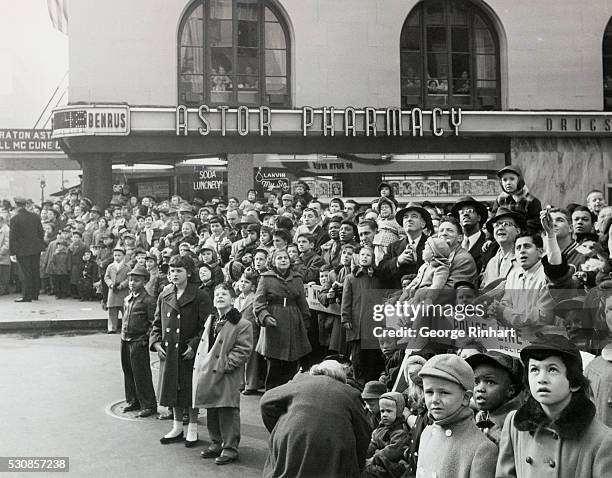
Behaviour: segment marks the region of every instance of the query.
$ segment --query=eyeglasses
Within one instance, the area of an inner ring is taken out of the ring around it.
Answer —
[[[459,213],[472,214],[476,212],[477,211],[473,208],[463,208],[461,209],[460,209]]]
[[[501,222],[497,222],[493,223],[493,229],[502,227],[504,228],[513,227],[517,227],[515,223],[504,221],[499,221]]]

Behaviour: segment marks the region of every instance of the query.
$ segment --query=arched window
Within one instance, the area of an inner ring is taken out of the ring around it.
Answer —
[[[612,18],[608,23],[604,33],[602,50],[603,62],[603,86],[604,106],[604,110],[608,111],[612,110]]]
[[[458,0],[424,0],[411,11],[402,28],[400,44],[401,105],[405,107],[457,106],[465,109],[484,110],[500,109],[500,85],[499,42],[495,29],[485,13],[470,2]]]
[[[271,3],[265,0],[196,0],[181,19],[178,40],[178,95],[180,104],[191,105],[207,104],[214,105],[253,105],[290,106],[289,47],[288,28],[281,15]]]

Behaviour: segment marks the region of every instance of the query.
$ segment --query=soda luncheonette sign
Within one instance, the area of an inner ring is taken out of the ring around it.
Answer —
[[[52,139],[52,130],[8,129],[0,130],[0,152],[34,152],[39,153],[44,152],[63,153],[57,140]]]

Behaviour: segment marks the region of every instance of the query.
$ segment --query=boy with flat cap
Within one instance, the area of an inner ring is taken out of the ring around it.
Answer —
[[[440,354],[429,359],[418,374],[423,380],[423,387],[426,405],[433,424],[426,427],[421,436],[418,453],[417,477],[492,478],[495,474],[495,468],[497,456],[497,447],[479,431],[474,422],[473,413],[469,405],[474,385],[474,374],[469,364],[459,356],[452,354]]]
[[[122,411],[127,412],[139,410],[138,417],[147,417],[157,413],[157,404],[153,386],[148,345],[150,332],[154,318],[156,300],[146,292],[145,285],[149,278],[149,273],[144,266],[136,265],[128,274],[128,285],[130,293],[125,299],[125,313],[122,324],[121,335],[121,360],[124,377],[124,386],[127,406]]]
[[[495,444],[499,444],[502,428],[506,417],[510,411],[518,409],[522,404],[521,397],[523,368],[519,359],[498,351],[489,351],[472,355],[465,360],[472,367],[475,376],[474,393],[473,400],[478,411],[476,417],[476,424]]]
[[[561,478],[585,477],[598,478],[609,477],[612,469],[612,430],[601,423],[595,416],[596,408],[589,396],[589,380],[584,376],[581,354],[577,347],[564,336],[553,334],[543,334],[522,350],[520,355],[526,371],[530,394],[525,404],[516,411],[510,412],[505,421],[501,436],[496,473],[497,478],[516,477],[520,478],[554,476]]]

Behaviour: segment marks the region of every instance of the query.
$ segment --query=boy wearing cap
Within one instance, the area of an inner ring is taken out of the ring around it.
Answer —
[[[119,312],[124,316],[124,301],[128,294],[128,276],[129,268],[125,261],[125,250],[117,246],[113,251],[113,261],[107,268],[104,277],[104,281],[108,287],[108,296],[106,305],[108,309],[108,328],[107,333],[112,334],[117,333]]]
[[[380,423],[380,413],[379,400],[382,395],[386,393],[386,385],[377,380],[373,380],[366,383],[361,394],[362,399],[365,402],[366,414],[367,419],[370,424],[372,430],[376,429]]]
[[[495,444],[499,444],[502,428],[506,417],[510,411],[518,409],[522,404],[519,394],[522,389],[522,380],[523,370],[519,359],[497,351],[491,351],[483,353],[477,353],[465,359],[473,369],[475,377],[474,393],[473,400],[478,410],[476,417],[476,424]]]
[[[595,406],[588,396],[589,381],[583,374],[583,366],[580,352],[576,346],[566,338],[560,335],[549,334],[541,336],[521,351],[521,359],[525,366],[530,395],[525,404],[516,411],[510,412],[505,421],[502,432],[496,474],[496,478],[517,477],[530,477],[539,478],[544,476],[601,478],[610,476],[612,465],[612,430],[601,423],[595,416]]]
[[[417,477],[442,477],[465,478],[473,477],[490,478],[494,477],[497,454],[497,447],[479,431],[473,419],[473,413],[469,405],[473,392],[474,374],[467,361],[453,354],[441,354],[433,357],[426,362],[419,373],[422,378],[426,405],[433,424],[426,427],[421,436],[418,452]]]
[[[137,265],[129,274],[128,285],[130,293],[125,299],[125,311],[121,331],[121,360],[124,377],[125,396],[127,405],[122,411],[127,412],[139,410],[138,417],[147,417],[157,413],[157,404],[153,386],[148,345],[149,335],[154,318],[156,300],[145,291],[145,284],[149,279],[149,273],[144,267]]]
[[[371,440],[367,450],[365,467],[361,475],[362,478],[394,478],[403,474],[405,467],[400,461],[403,457],[404,450],[408,444],[408,435],[404,427],[404,421],[403,412],[406,405],[402,394],[398,392],[388,392],[381,395],[379,400],[380,424],[372,433]]]

